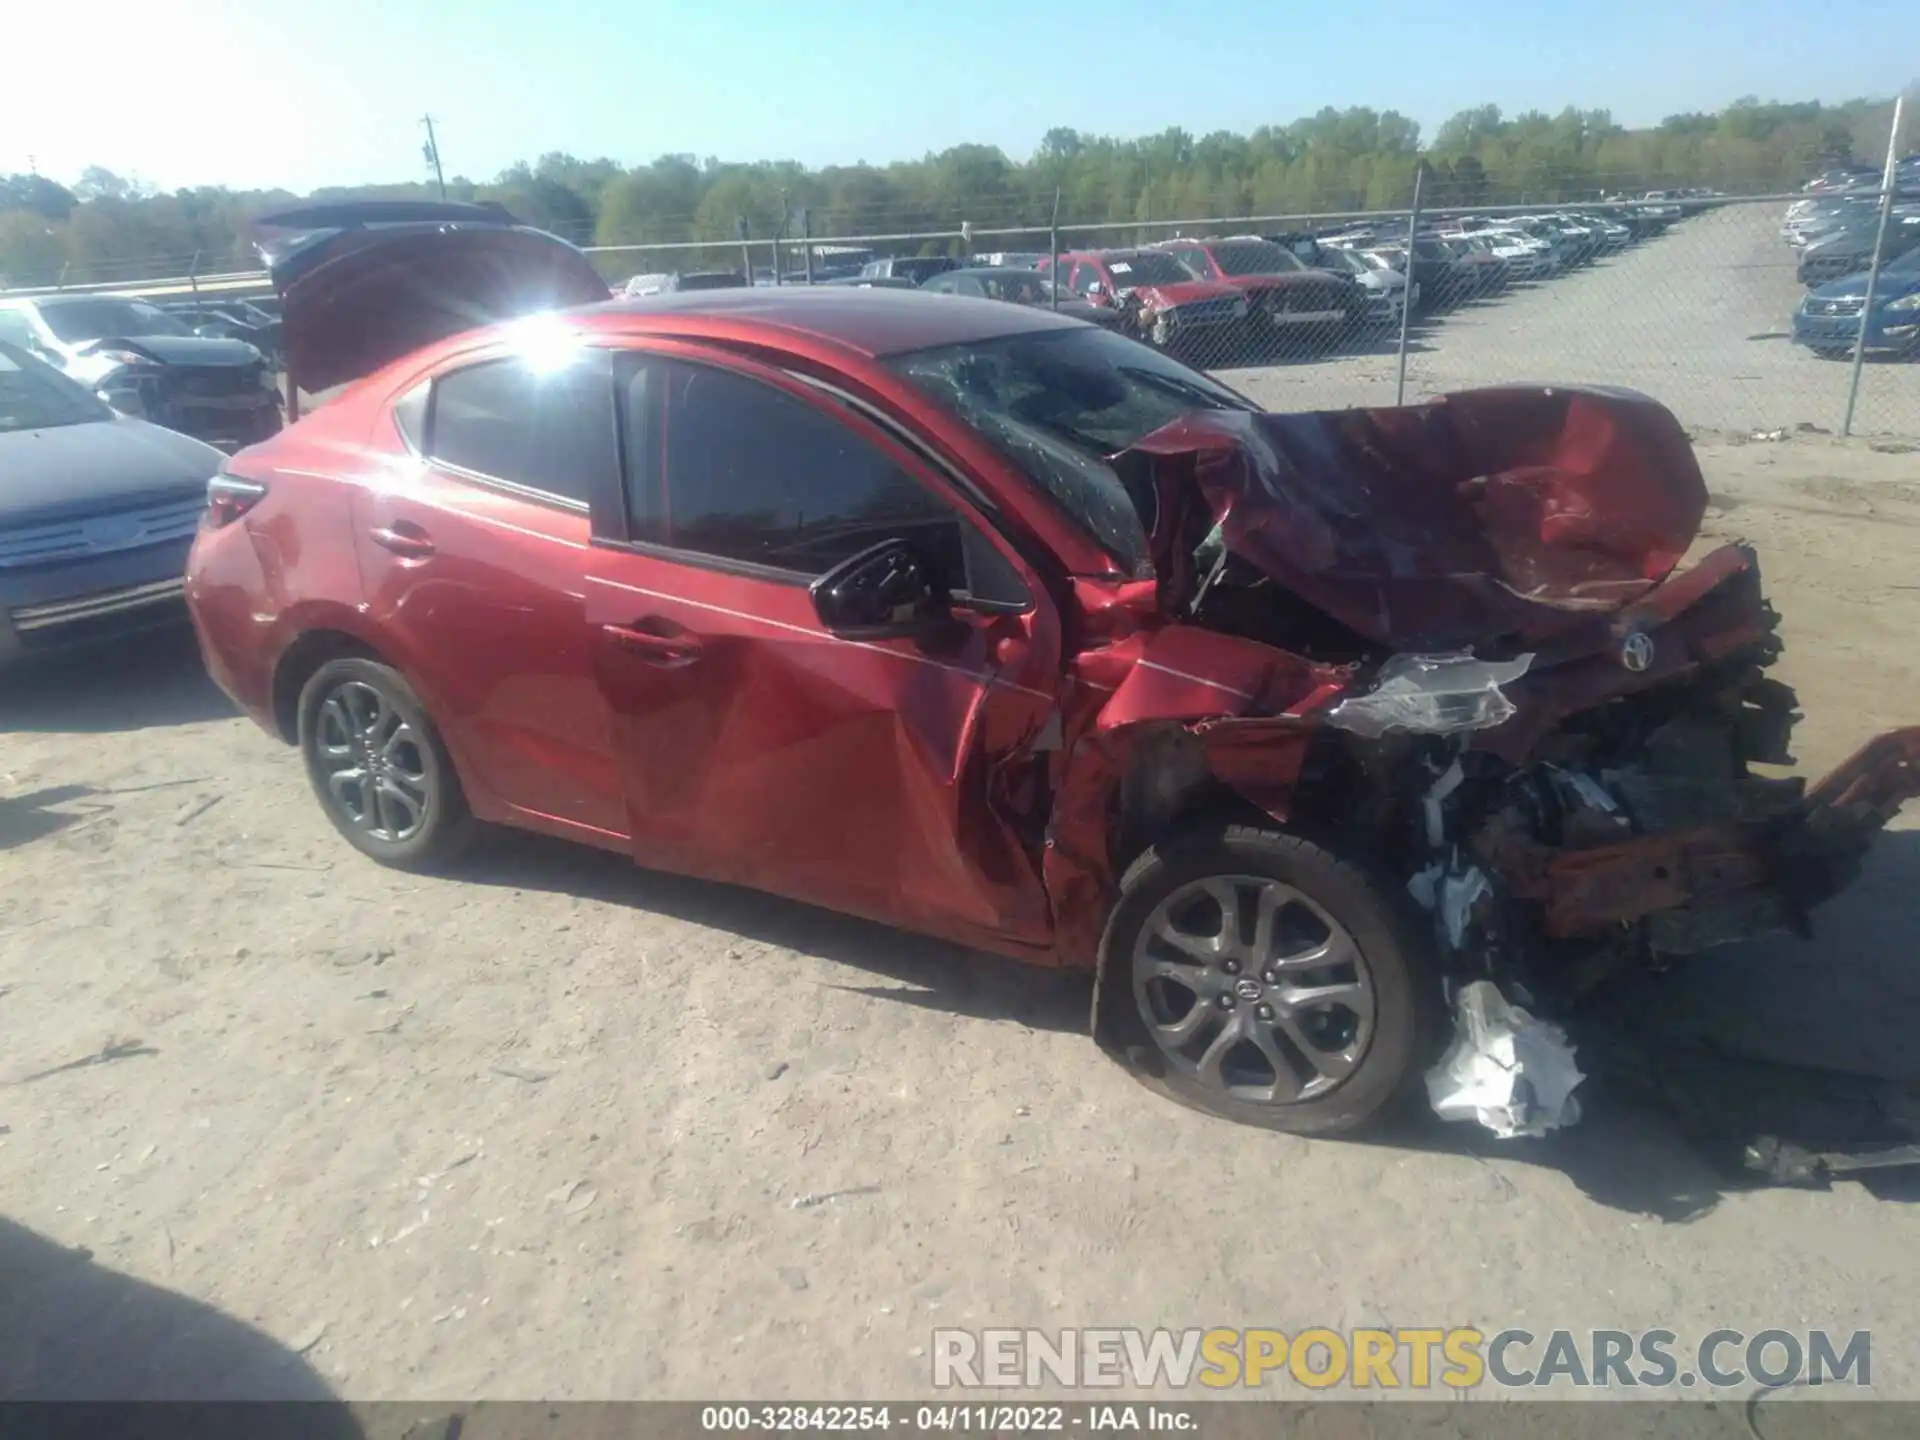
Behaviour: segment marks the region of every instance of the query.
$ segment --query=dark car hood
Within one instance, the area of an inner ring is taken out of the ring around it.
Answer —
[[[0,529],[57,521],[69,515],[101,514],[135,502],[204,496],[207,480],[220,468],[226,457],[211,446],[159,426],[126,416],[93,422],[0,433]]]
[[[582,252],[556,235],[521,225],[499,207],[403,202],[359,202],[315,207],[264,217],[255,223],[255,239],[283,305],[283,333],[288,371],[300,388],[312,394],[358,378],[405,354],[456,333],[538,311],[604,301],[612,293]]]
[[[1419,406],[1297,414],[1196,411],[1148,436],[1112,461],[1131,491],[1155,496],[1153,549],[1164,608],[1184,612],[1196,584],[1194,552],[1218,524],[1225,549],[1363,637],[1398,650],[1448,650],[1509,640],[1532,644],[1636,600],[1671,572],[1695,537],[1707,503],[1707,488],[1686,435],[1671,411],[1631,391],[1515,387],[1461,392]]]
[[[232,367],[254,363],[261,358],[256,348],[243,340],[192,336],[151,335],[143,336],[110,337],[88,342],[81,354],[105,348],[136,350],[168,365],[189,366]]]

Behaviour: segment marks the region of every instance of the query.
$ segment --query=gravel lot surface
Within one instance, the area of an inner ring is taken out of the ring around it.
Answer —
[[[209,1311],[189,1325],[72,1301],[118,1275],[204,1303],[286,1347],[339,1394],[364,1399],[768,1396],[897,1397],[925,1392],[935,1325],[1667,1327],[1693,1339],[1718,1326],[1872,1328],[1875,1389],[1920,1398],[1920,1187],[1896,1173],[1826,1191],[1728,1191],[1660,1119],[1604,1102],[1554,1140],[1504,1144],[1470,1127],[1417,1126],[1383,1144],[1316,1142],[1250,1131],[1173,1108],[1136,1085],[1085,1039],[1086,986],[768,898],[634,871],[613,856],[501,836],[456,880],[402,877],[359,859],[327,828],[291,752],[230,713],[184,642],[0,682],[0,1398],[38,1371],[81,1391],[164,1380],[189,1393],[299,1389],[304,1371]],[[1920,720],[1919,458],[1908,449],[1803,439],[1701,447],[1717,501],[1708,530],[1759,544],[1805,710],[1798,754],[1818,772],[1877,729]],[[1648,985],[1649,1008],[1757,1053],[1919,1079],[1920,834],[1912,816],[1882,844],[1863,882],[1820,914],[1819,937],[1724,950]],[[1633,380],[1700,419],[1692,372],[1621,343],[1503,372]],[[1619,313],[1602,288],[1698,243],[1708,216],[1646,251],[1513,302]],[[1497,308],[1447,321],[1447,346],[1420,358],[1420,384],[1456,383],[1447,367],[1517,342]],[[1710,423],[1729,428],[1831,417],[1757,384]],[[1781,342],[1737,341],[1757,375],[1800,364]],[[1304,367],[1261,382],[1274,404],[1308,404]]]
[[[1772,202],[1733,206],[1692,217],[1664,235],[1579,270],[1462,309],[1415,328],[1410,341],[1407,389],[1409,400],[1475,385],[1512,381],[1624,385],[1648,392],[1672,407],[1692,427],[1747,432],[1812,424],[1837,433],[1845,410],[1850,363],[1821,360],[1789,341],[1792,313],[1805,293],[1795,277],[1795,254],[1777,234],[1785,205]],[[1222,371],[1223,378],[1270,408],[1326,408],[1393,403],[1396,362],[1393,339],[1366,353],[1298,364]],[[1864,367],[1854,433],[1920,435],[1920,364],[1873,359]]]

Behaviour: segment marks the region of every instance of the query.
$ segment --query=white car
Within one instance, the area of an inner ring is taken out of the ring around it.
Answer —
[[[1320,258],[1314,267],[1349,276],[1361,286],[1367,297],[1366,322],[1375,326],[1398,327],[1408,298],[1408,278],[1376,252],[1329,244],[1320,246]],[[1415,285],[1411,294],[1417,307],[1419,290]]]
[[[1545,278],[1558,270],[1557,258],[1549,244],[1517,231],[1488,229],[1458,238],[1469,238],[1485,244],[1494,255],[1506,263],[1510,277],[1520,280]],[[1443,234],[1443,239],[1457,237]]]

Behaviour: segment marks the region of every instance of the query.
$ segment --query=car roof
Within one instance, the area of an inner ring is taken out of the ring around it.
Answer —
[[[683,322],[707,319],[733,327],[744,325],[832,342],[873,357],[1055,329],[1082,328],[1084,322],[1054,315],[1047,310],[967,297],[936,296],[908,290],[828,286],[784,286],[685,292],[615,299],[573,313],[583,317],[601,317],[609,328],[638,332],[698,329]]]

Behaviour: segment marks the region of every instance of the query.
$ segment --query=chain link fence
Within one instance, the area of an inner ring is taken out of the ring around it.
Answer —
[[[1330,214],[1069,224],[1037,229],[951,230],[798,240],[595,248],[593,255],[615,286],[640,294],[711,283],[893,285],[1051,305],[1057,277],[1060,307],[1173,352],[1275,410],[1390,405],[1464,388],[1514,382],[1622,386],[1649,392],[1700,432],[1840,431],[1851,409],[1853,434],[1920,436],[1920,191],[1919,174],[1896,189],[1857,390],[1851,358],[1877,235],[1880,190],[1869,188],[1731,196],[1687,191],[1588,201],[1462,206],[1441,195],[1432,206]]]

